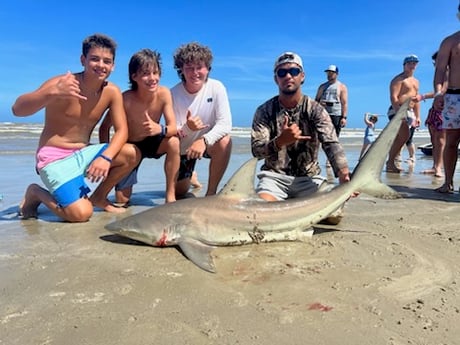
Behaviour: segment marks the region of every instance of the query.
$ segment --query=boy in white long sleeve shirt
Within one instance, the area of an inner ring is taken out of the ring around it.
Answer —
[[[218,186],[227,168],[231,153],[232,143],[230,133],[232,126],[231,110],[225,86],[220,81],[209,78],[213,56],[209,48],[198,43],[192,42],[179,47],[174,55],[174,66],[182,81],[171,89],[173,103],[181,149],[181,162],[176,190],[176,194],[178,198],[184,197],[190,188],[192,176],[197,159],[210,158],[208,183],[206,195],[216,194]]]

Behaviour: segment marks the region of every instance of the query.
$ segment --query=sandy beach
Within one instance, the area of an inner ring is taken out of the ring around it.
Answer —
[[[10,345],[155,344],[252,344],[381,345],[449,345],[460,344],[460,293],[459,172],[455,173],[456,192],[450,196],[433,191],[443,181],[419,172],[431,166],[431,159],[418,152],[415,166],[402,163],[407,170],[400,175],[382,173],[382,180],[403,194],[403,199],[381,200],[363,194],[346,203],[344,220],[337,226],[317,226],[309,242],[288,242],[216,248],[213,253],[217,274],[206,273],[185,258],[177,248],[155,248],[112,235],[103,226],[120,216],[97,211],[89,223],[69,224],[60,221],[42,207],[39,220],[19,220],[15,213],[26,185],[40,180],[33,172],[33,155],[28,148],[25,153],[0,154],[0,163],[2,167],[0,229],[0,344]],[[124,216],[164,203],[162,161],[146,160],[141,168],[140,181],[134,191],[133,204]],[[247,138],[236,138],[231,162],[224,183],[250,155]],[[361,138],[344,143],[351,166],[355,165],[361,146]],[[199,179],[204,182],[207,177],[207,161],[198,164]]]

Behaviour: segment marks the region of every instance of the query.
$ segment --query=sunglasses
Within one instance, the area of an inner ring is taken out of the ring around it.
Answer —
[[[301,72],[301,69],[299,68],[293,67],[288,69],[282,68],[281,68],[276,71],[276,75],[280,78],[285,78],[288,73],[292,76],[294,77],[298,76]]]

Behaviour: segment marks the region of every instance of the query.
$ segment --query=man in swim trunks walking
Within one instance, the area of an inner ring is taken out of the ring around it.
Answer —
[[[458,147],[460,140],[460,30],[444,39],[439,48],[435,66],[434,83],[434,93],[435,101],[442,96],[444,100],[442,109],[443,123],[443,128],[446,132],[446,142],[443,155],[445,175],[445,182],[437,191],[444,193],[452,193],[454,188],[453,179],[458,157]],[[448,71],[447,92],[443,93],[443,85]],[[459,3],[457,16],[460,20],[460,5]],[[442,110],[437,106],[439,102],[435,102],[436,110]]]
[[[123,101],[128,123],[128,142],[135,145],[138,158],[140,162],[145,158],[153,158],[157,159],[166,154],[164,165],[166,180],[166,202],[172,202],[176,200],[175,193],[175,185],[180,164],[179,139],[176,135],[177,131],[171,92],[167,87],[159,85],[161,74],[161,59],[160,54],[149,49],[142,49],[132,56],[129,63],[129,77],[131,88],[123,93]],[[127,206],[132,193],[133,185],[137,183],[137,173],[139,165],[131,173],[120,181],[115,187],[116,202],[122,206]],[[109,112],[100,126],[99,132],[100,142],[108,142],[111,124],[111,116]],[[160,124],[160,119],[163,114],[165,125]]]
[[[81,222],[89,220],[93,212],[93,206],[101,208],[109,212],[124,212],[112,205],[107,199],[107,195],[118,181],[137,165],[134,149],[126,143],[128,131],[121,92],[117,86],[107,80],[114,67],[116,44],[111,38],[100,34],[96,34],[84,39],[82,47],[81,63],[85,69],[81,72],[59,75],[47,80],[36,90],[18,97],[12,108],[14,115],[22,117],[31,115],[45,108],[45,124],[39,140],[36,158],[37,162],[37,171],[48,190],[33,183],[27,188],[24,199],[20,206],[20,212],[24,218],[36,217],[38,206],[42,203],[58,216],[69,222]],[[115,129],[115,133],[110,144],[90,145],[91,133],[102,116],[110,108]],[[89,198],[90,190],[85,181],[85,177],[93,183],[101,183]]]
[[[420,103],[412,101],[412,100],[418,93],[419,87],[419,81],[413,76],[419,60],[416,55],[409,55],[403,59],[403,72],[402,72],[393,78],[390,84],[390,97],[391,105],[388,111],[388,117],[390,121],[404,102],[408,99],[411,99],[411,102],[407,115],[407,121],[402,122],[397,136],[394,141],[390,150],[388,160],[386,166],[386,172],[399,173],[403,170],[396,165],[395,161],[403,146],[407,142],[410,137],[410,127],[416,128],[420,126]]]

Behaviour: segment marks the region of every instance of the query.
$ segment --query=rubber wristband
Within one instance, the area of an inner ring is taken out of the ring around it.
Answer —
[[[99,156],[110,163],[112,163],[112,159],[102,154]]]

